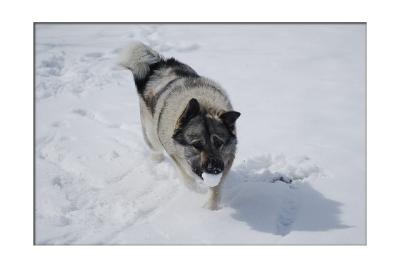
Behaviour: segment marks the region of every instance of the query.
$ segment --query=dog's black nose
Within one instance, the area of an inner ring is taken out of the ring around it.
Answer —
[[[214,174],[218,174],[222,172],[224,168],[224,165],[223,161],[215,158],[210,158],[205,168],[205,170],[207,173]]]

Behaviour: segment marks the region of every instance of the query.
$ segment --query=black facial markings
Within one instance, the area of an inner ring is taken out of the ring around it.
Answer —
[[[179,128],[176,129],[173,138],[178,141],[181,145],[190,146],[195,148],[200,151],[204,150],[214,154],[221,149],[223,145],[228,145],[235,137],[225,125],[217,120],[210,118],[204,113],[200,113]]]
[[[175,131],[174,140],[184,146],[184,154],[193,172],[194,172],[201,177],[202,172],[214,173],[218,173],[224,170],[224,166],[228,157],[235,153],[236,149],[236,138],[227,127],[225,123],[218,118],[211,117],[206,111],[200,110],[195,117],[191,118],[187,123],[177,130]],[[204,157],[201,156],[203,152]]]
[[[205,112],[202,116],[203,122],[205,128],[205,132],[204,135],[206,144],[209,144],[210,138],[210,134],[209,121],[208,123],[207,119]]]
[[[185,158],[192,169],[200,178],[203,172],[214,173],[223,171],[226,162],[236,150],[236,137],[231,135],[225,124],[218,119],[211,117],[202,110],[196,117],[191,119],[186,126],[181,127],[179,137],[183,139],[181,144],[185,147],[184,152]],[[201,154],[203,154],[207,158],[202,158]]]
[[[200,140],[195,140],[197,141],[194,141],[190,144],[199,151],[202,151],[204,149],[204,145],[203,144]]]
[[[211,138],[212,142],[215,147],[215,148],[220,149],[224,142],[222,139],[217,136],[218,135],[213,134]]]

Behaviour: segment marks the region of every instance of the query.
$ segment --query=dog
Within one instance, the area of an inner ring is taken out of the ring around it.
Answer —
[[[145,44],[138,42],[130,45],[121,53],[120,65],[132,72],[139,98],[140,106],[140,115],[144,139],[151,151],[153,160],[162,161],[165,151],[175,163],[181,174],[185,185],[192,189],[196,184],[196,176],[203,180],[202,174],[206,173],[222,175],[219,184],[213,187],[209,187],[209,198],[204,206],[209,209],[214,210],[218,209],[221,196],[221,187],[231,167],[235,157],[237,143],[237,139],[235,123],[241,113],[233,110],[231,103],[225,91],[216,82],[201,76],[189,66],[173,58],[165,58]]]

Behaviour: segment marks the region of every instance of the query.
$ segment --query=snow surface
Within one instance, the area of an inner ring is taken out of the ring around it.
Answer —
[[[35,223],[37,244],[364,244],[366,240],[365,190],[366,186],[365,140],[365,25],[286,25],[52,25],[38,24],[36,28],[36,182]],[[224,187],[221,210],[210,211],[202,207],[207,198],[204,193],[191,191],[185,188],[169,159],[159,163],[152,161],[141,134],[138,99],[131,74],[115,64],[119,50],[133,40],[145,42],[166,56],[172,56],[191,65],[199,73],[217,81],[228,91],[235,109],[243,113],[237,122],[239,143],[237,157]]]

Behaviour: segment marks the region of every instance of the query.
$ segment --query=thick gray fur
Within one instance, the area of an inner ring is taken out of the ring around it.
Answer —
[[[202,172],[215,173],[223,172],[220,184],[215,187],[209,188],[209,198],[205,206],[210,209],[217,209],[219,205],[222,184],[232,165],[235,156],[237,140],[234,123],[240,113],[232,112],[232,106],[226,92],[215,82],[207,78],[198,75],[191,67],[172,58],[166,59],[149,47],[141,43],[133,43],[122,53],[120,64],[132,72],[139,95],[141,121],[144,138],[153,153],[153,158],[162,161],[164,151],[171,157],[180,171],[186,185],[191,188],[196,188],[196,177],[201,178]]]

